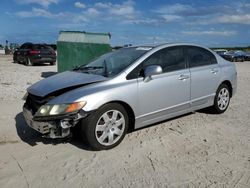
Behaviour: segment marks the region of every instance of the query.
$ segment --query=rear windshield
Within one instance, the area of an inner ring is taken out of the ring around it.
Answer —
[[[46,50],[44,49],[49,50],[54,50],[50,47],[45,45],[34,45],[33,48],[35,50]]]

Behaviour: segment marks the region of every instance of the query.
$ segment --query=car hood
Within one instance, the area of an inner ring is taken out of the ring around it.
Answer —
[[[75,88],[80,87],[84,85],[88,85],[89,84],[104,81],[109,79],[107,78],[99,75],[87,74],[78,72],[70,71],[65,71],[67,72],[60,73],[42,80],[34,84],[27,89],[28,93],[29,93],[36,96],[43,97],[44,97],[52,93],[63,91],[65,92]]]

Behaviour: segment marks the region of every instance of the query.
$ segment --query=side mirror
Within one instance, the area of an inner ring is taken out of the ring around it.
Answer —
[[[144,76],[145,78],[150,77],[154,75],[157,75],[162,73],[162,71],[163,71],[161,66],[157,65],[149,65],[151,66],[147,66],[144,71]]]

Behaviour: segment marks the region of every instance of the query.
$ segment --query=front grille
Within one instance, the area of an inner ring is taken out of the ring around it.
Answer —
[[[27,107],[32,110],[32,114],[34,115],[42,105],[46,104],[48,101],[52,99],[52,97],[41,97],[29,94],[27,98],[26,103]]]

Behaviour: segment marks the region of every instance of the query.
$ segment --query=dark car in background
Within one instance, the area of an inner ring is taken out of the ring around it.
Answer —
[[[23,63],[26,65],[42,64],[46,63],[50,63],[50,65],[55,65],[56,61],[56,54],[54,50],[49,46],[48,46],[45,44],[38,44],[28,43],[24,43],[19,49],[14,52],[13,59],[14,63]]]
[[[245,59],[245,52],[243,51],[239,50],[237,51],[230,51],[224,54],[221,54],[221,55],[223,58],[232,62],[239,62],[237,61],[243,62]]]
[[[45,44],[50,47],[54,50],[57,51],[57,45],[55,44]]]
[[[250,61],[250,52],[246,52],[245,55],[244,61],[245,60],[246,61]]]

